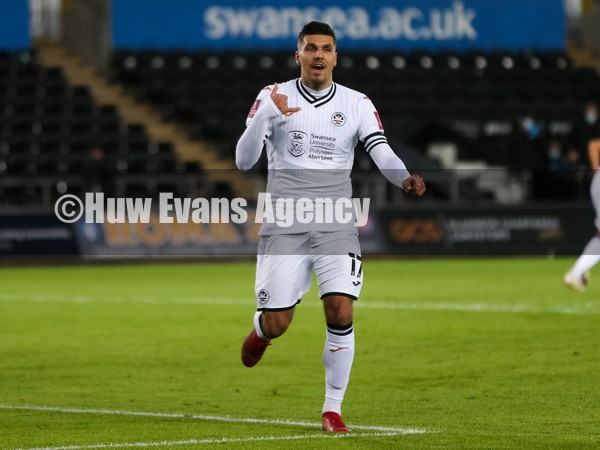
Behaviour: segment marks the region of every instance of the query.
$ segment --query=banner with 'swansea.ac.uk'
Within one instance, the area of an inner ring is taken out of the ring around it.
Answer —
[[[304,24],[312,20],[327,22],[335,29],[338,37],[338,48],[343,51],[362,49],[441,50],[502,50],[517,51],[527,49],[540,51],[564,49],[566,36],[563,0],[463,0],[412,0],[408,1],[376,0],[365,2],[356,0],[320,2],[241,0],[216,1],[178,0],[175,4],[161,0],[113,0],[113,44],[115,48],[138,49],[148,48],[225,49],[293,49],[298,32]]]

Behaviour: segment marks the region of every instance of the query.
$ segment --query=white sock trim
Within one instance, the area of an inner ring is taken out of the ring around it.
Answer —
[[[258,336],[262,339],[265,340],[269,340],[269,338],[265,336],[260,325],[260,316],[262,315],[262,311],[257,311],[254,316],[254,327]]]

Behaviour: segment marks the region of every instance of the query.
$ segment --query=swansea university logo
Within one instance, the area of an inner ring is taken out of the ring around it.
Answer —
[[[340,127],[344,125],[346,121],[345,115],[340,112],[336,112],[332,115],[331,120],[332,122],[335,126]]]
[[[288,145],[288,150],[294,157],[298,157],[305,153],[304,143],[306,142],[307,134],[301,131],[294,130],[294,131],[289,132],[290,142],[289,147]]]

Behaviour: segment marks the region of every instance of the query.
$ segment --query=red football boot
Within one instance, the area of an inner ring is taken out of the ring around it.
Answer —
[[[246,338],[242,346],[241,353],[242,362],[247,367],[252,367],[258,363],[262,357],[267,347],[272,344],[270,340],[266,341],[260,338],[253,328],[251,332]]]
[[[341,417],[338,413],[332,412],[325,412],[322,416],[322,430],[330,432],[350,432],[351,430],[346,426]]]

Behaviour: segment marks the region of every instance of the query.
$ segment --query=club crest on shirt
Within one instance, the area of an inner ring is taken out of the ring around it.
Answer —
[[[332,122],[335,126],[340,127],[344,125],[346,121],[345,115],[340,112],[336,112],[332,115],[331,120]]]
[[[306,142],[307,134],[301,131],[296,130],[289,132],[290,142],[288,146],[288,150],[294,157],[298,157],[305,153],[304,143]]]

